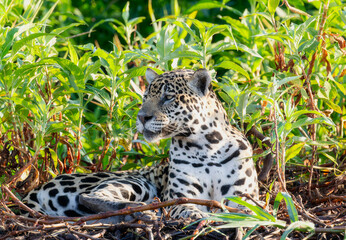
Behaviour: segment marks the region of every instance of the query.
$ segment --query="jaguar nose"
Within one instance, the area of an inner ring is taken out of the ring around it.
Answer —
[[[146,122],[153,118],[153,116],[148,115],[142,112],[139,112],[137,116],[140,121],[144,126]]]

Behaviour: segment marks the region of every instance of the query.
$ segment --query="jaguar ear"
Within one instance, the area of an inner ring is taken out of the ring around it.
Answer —
[[[209,88],[212,80],[211,77],[206,69],[198,69],[193,75],[188,83],[189,85],[192,89],[193,90],[201,96],[206,96],[209,91]]]
[[[148,82],[149,83],[150,83],[158,76],[159,76],[155,71],[149,68],[147,68],[145,75]]]

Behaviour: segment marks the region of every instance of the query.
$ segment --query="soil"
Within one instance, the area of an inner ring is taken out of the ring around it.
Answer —
[[[69,220],[44,216],[25,217],[18,214],[18,209],[24,206],[12,192],[18,193],[22,190],[18,186],[10,188],[14,185],[10,181],[2,185],[2,193],[3,197],[0,201],[0,240],[5,239],[105,239],[189,239],[195,238],[200,239],[242,239],[247,233],[252,232],[246,239],[280,239],[286,230],[273,226],[261,226],[252,231],[252,228],[232,229],[228,228],[222,229],[219,227],[226,223],[199,221],[188,219],[171,219],[167,213],[162,214],[161,218],[156,220],[136,219],[130,222],[112,225],[100,223],[97,219],[85,222],[79,219]],[[340,240],[345,239],[346,225],[346,174],[337,175],[333,172],[320,172],[315,173],[317,181],[309,186],[306,179],[297,179],[297,176],[302,176],[309,171],[310,167],[287,167],[286,174],[286,181],[287,192],[291,195],[299,216],[299,220],[313,223],[315,227],[315,232],[293,231],[288,235],[288,239],[331,239]],[[280,190],[278,182],[272,182],[276,177],[276,169],[272,168],[266,182],[260,184],[261,193],[260,200],[267,203],[264,207],[271,215],[275,197]],[[289,226],[290,220],[286,205],[282,201],[276,218],[285,221]],[[4,150],[0,155],[0,160],[8,159],[1,162],[8,166],[11,158]],[[14,169],[1,167],[2,176],[9,175],[11,171],[19,175]],[[344,173],[346,168],[345,160],[337,168]],[[170,204],[181,204],[190,199],[181,199]],[[203,200],[194,200],[191,204],[203,204]],[[100,215],[98,219],[106,217],[106,215]],[[23,169],[22,166],[12,168]],[[154,207],[162,207],[162,205],[155,205]],[[12,161],[14,165],[19,162]],[[11,180],[15,178],[8,176]]]

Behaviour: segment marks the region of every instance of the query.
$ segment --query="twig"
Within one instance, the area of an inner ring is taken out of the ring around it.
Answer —
[[[35,217],[40,217],[44,216],[40,213],[28,207],[19,200],[8,188],[4,183],[1,187],[2,191],[7,193],[16,204],[26,211],[30,213],[29,214]]]
[[[246,193],[241,195],[243,197],[247,197],[245,198],[249,199],[257,205],[257,206],[263,208],[261,209],[265,209],[265,207],[264,207],[255,199],[250,195],[250,194]]]
[[[200,229],[202,229],[207,223],[207,221],[206,220],[202,220],[202,222],[201,220],[193,233],[193,236],[197,236],[198,233],[199,235]],[[193,237],[190,239],[192,240],[195,238]]]
[[[92,236],[84,233],[82,233],[72,229],[69,229],[70,232],[79,236],[89,239],[94,240],[100,239],[104,239],[106,238],[101,238],[101,237],[104,233],[103,234],[101,233],[96,234]]]
[[[339,205],[324,207],[318,207],[312,210],[313,212],[317,213],[330,210],[334,210],[340,208],[346,208],[346,206],[344,203],[343,205]]]
[[[109,148],[111,141],[109,137],[109,133],[107,129],[106,132],[106,133],[104,146],[100,155],[98,159],[98,162],[96,167],[97,171],[102,171],[103,169],[103,159],[107,152]]]
[[[327,226],[326,224],[308,215],[305,210],[301,211],[298,211],[299,213],[300,214],[304,217],[308,219],[316,224],[323,226]]]
[[[148,240],[154,240],[154,235],[153,237],[152,229],[149,227],[147,227],[144,229],[148,235]]]
[[[290,11],[298,14],[310,17],[312,16],[307,13],[298,9],[293,7],[290,5],[289,4],[287,0],[283,0],[283,2]]]
[[[18,150],[22,153],[27,157],[28,161],[24,167],[23,167],[18,171],[16,173],[8,182],[9,185],[13,185],[11,184],[16,183],[18,178],[20,178],[25,171],[30,171],[32,166],[33,165],[34,165],[36,154],[34,158],[30,157],[32,156],[26,152],[18,147],[12,145],[14,148]]]
[[[312,199],[312,202],[316,204],[324,202],[331,201],[331,200],[334,201],[346,202],[346,196],[339,196],[331,195],[323,198],[317,199]]]
[[[304,205],[302,201],[302,198],[299,194],[296,199],[296,206],[299,213],[304,217],[308,219],[316,224],[323,226],[326,226],[326,224],[325,224],[318,219],[317,219],[310,213],[305,210]],[[293,199],[295,199],[294,196]]]
[[[305,79],[305,82],[307,85],[308,94],[310,99],[310,106],[312,110],[317,110],[317,108],[314,103],[313,91],[312,90],[310,80],[312,72],[317,55],[317,51],[315,51],[310,62],[308,71],[306,75],[305,76],[305,71],[303,71],[303,75]],[[327,17],[327,14],[329,5],[329,1],[324,5],[322,18],[321,21],[319,30],[317,38],[317,42],[319,43],[322,37],[322,35]],[[313,168],[315,161],[317,149],[317,145],[312,147],[312,152],[310,173],[309,182],[308,186],[309,186],[309,196],[312,200],[311,186],[314,173]],[[314,141],[316,140],[316,124],[312,124],[314,125],[311,125],[311,140]],[[312,118],[314,118],[316,114],[312,114]]]
[[[342,227],[338,227],[328,228],[315,228],[315,233],[342,233],[346,231],[346,226]]]
[[[146,205],[138,207],[128,208],[123,209],[115,211],[111,211],[82,217],[65,217],[45,216],[49,219],[38,219],[37,222],[41,224],[51,224],[60,222],[65,221],[77,222],[77,224],[83,222],[87,222],[87,221],[103,219],[115,216],[132,214],[136,212],[140,212],[150,210],[166,207],[174,205],[189,204],[194,204],[201,205],[218,208],[220,209],[225,208],[230,212],[244,212],[241,210],[236,208],[232,208],[227,206],[222,206],[220,202],[213,200],[192,199],[188,198],[178,198],[172,200],[161,202],[156,202]]]
[[[72,36],[66,37],[66,39],[70,39],[74,38],[88,34],[93,33],[91,32],[95,32],[95,30],[91,30],[93,31],[89,31],[77,34]]]
[[[5,209],[8,213],[9,214],[12,216],[16,216],[15,215],[8,207],[3,200],[4,199],[0,199],[0,203],[2,207],[3,209],[4,207],[4,210],[0,208],[1,211],[4,215],[4,211]]]

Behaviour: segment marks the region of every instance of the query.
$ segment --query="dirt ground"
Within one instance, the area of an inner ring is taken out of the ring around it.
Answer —
[[[27,218],[13,214],[11,210],[15,203],[1,200],[0,231],[0,239],[69,239],[73,240],[78,239],[191,239],[194,235],[199,234],[197,239],[239,239],[251,229],[234,229],[212,230],[213,228],[223,223],[203,222],[198,222],[189,226],[193,221],[190,219],[185,219],[175,220],[165,216],[157,220],[137,219],[133,221],[114,225],[104,224],[100,223],[96,220],[87,224],[84,222],[69,223],[65,221],[60,221],[42,218]],[[303,239],[308,236],[311,239],[331,239],[340,240],[345,239],[346,219],[346,193],[345,188],[346,176],[343,175],[325,182],[315,185],[313,190],[314,200],[310,200],[306,184],[288,184],[288,190],[292,195],[300,217],[300,220],[313,222],[316,228],[315,234],[311,235],[307,233],[295,231],[289,235],[289,239]],[[247,239],[279,239],[285,230],[275,227],[258,227]],[[277,217],[290,223],[286,208],[283,204]],[[262,187],[262,194],[261,198],[265,200],[265,187]],[[341,233],[340,229],[345,229]]]
[[[217,230],[217,226],[224,223],[206,222],[196,222],[190,219],[171,219],[167,213],[163,213],[161,218],[156,220],[138,219],[128,222],[114,225],[103,224],[95,218],[87,222],[77,219],[70,221],[55,217],[35,216],[30,218],[18,215],[18,210],[22,204],[14,193],[21,191],[15,187],[10,188],[10,184],[3,184],[1,190],[4,197],[0,201],[0,240],[7,239],[119,239],[191,239],[195,236],[199,239],[241,239],[251,228],[237,229],[227,229]],[[308,172],[309,167],[288,167],[286,171],[287,191],[292,197],[299,216],[299,220],[312,222],[315,227],[315,233],[309,233],[294,231],[288,235],[289,239],[331,239],[340,240],[345,239],[346,225],[346,174],[337,176],[331,172],[324,176],[318,178],[324,180],[313,184],[309,187],[306,180],[300,180],[295,176],[302,176],[304,172]],[[270,172],[267,182],[260,184],[261,193],[260,200],[265,203],[266,196],[270,195],[266,209],[270,214],[276,194],[279,190],[277,181],[269,188],[276,175],[275,166]],[[277,227],[269,227],[261,226],[251,233],[247,239],[280,239],[285,230]],[[277,215],[279,219],[290,223],[288,212],[283,201]],[[6,175],[15,168],[22,169],[13,165],[13,169],[0,167],[1,176]],[[8,165],[12,156],[1,154],[6,161],[0,161]],[[345,173],[346,164],[343,160],[338,168]],[[179,201],[170,204],[181,204],[187,199]],[[202,200],[197,200],[192,204],[201,204]],[[155,208],[169,205],[154,205]],[[105,215],[100,215],[98,219],[107,217]],[[325,174],[321,172],[316,174]]]

